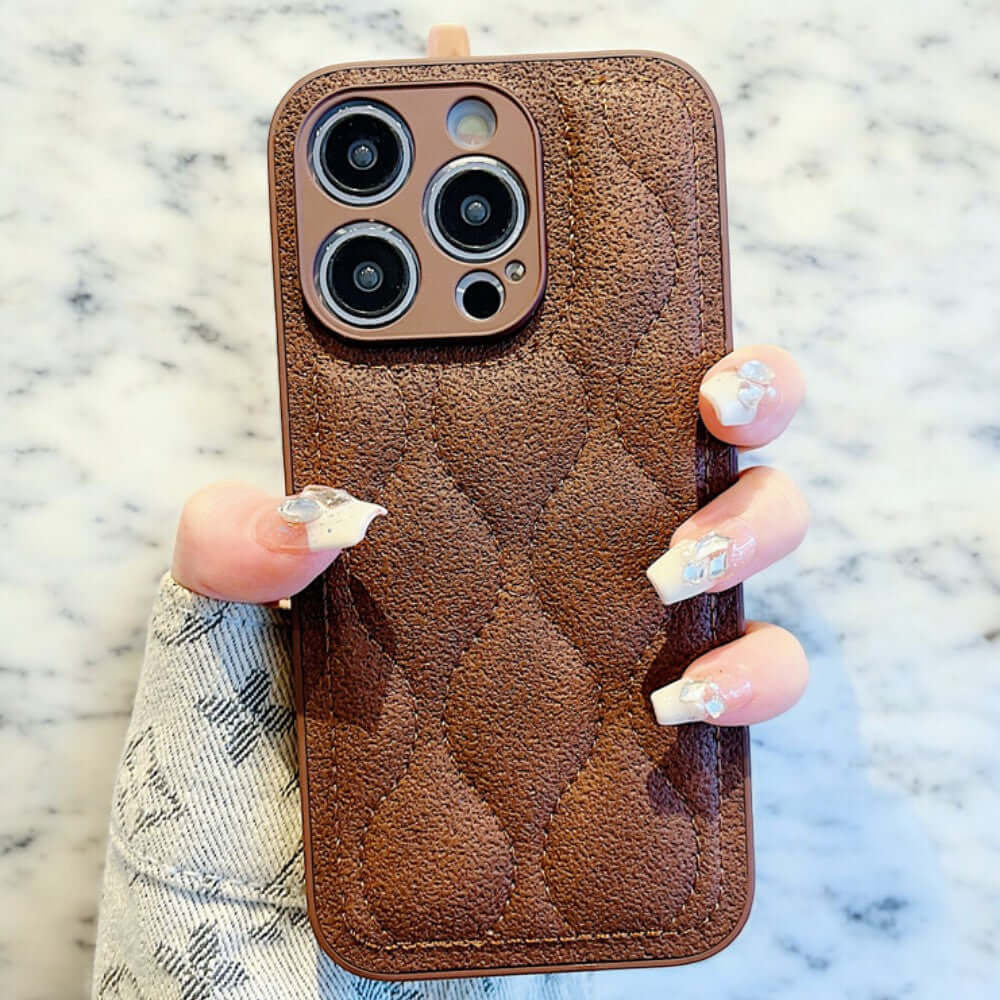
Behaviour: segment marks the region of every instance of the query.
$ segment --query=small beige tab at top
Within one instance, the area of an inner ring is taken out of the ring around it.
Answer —
[[[468,57],[470,53],[470,46],[466,28],[462,25],[445,25],[434,25],[429,31],[427,45],[427,57],[431,59],[458,59]]]

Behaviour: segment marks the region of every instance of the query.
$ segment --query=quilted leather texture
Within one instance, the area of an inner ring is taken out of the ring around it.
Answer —
[[[365,541],[294,601],[299,649],[303,788],[311,911],[317,934],[336,960],[359,972],[392,977],[688,961],[722,947],[743,922],[751,891],[746,733],[700,725],[663,729],[653,722],[647,695],[708,648],[736,637],[742,627],[739,590],[663,608],[643,575],[679,522],[732,481],[732,453],[706,435],[695,406],[700,375],[728,346],[715,112],[701,83],[664,57],[634,56],[334,69],[306,81],[285,102],[272,128],[276,266],[281,313],[290,486],[330,482],[388,507]],[[292,155],[296,131],[315,102],[344,87],[411,80],[489,80],[518,95],[542,132],[549,259],[548,291],[533,321],[516,333],[488,342],[356,345],[332,335],[307,312],[298,288]]]

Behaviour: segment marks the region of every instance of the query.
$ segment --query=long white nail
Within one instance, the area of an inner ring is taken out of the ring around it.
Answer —
[[[705,592],[726,575],[730,567],[734,538],[712,531],[695,540],[679,541],[649,566],[646,575],[664,604],[668,605]]]
[[[257,539],[268,549],[285,552],[322,551],[347,548],[357,544],[364,538],[371,523],[376,517],[387,514],[386,509],[380,505],[359,500],[345,490],[321,485],[309,485],[298,494],[286,498],[274,511],[264,512],[256,527]]]
[[[760,402],[766,397],[773,398],[777,392],[772,384],[776,373],[761,360],[747,360],[737,370],[721,372],[706,380],[701,387],[701,392],[711,403],[721,424],[725,426],[742,426],[751,423],[756,417]]]
[[[728,711],[745,704],[751,697],[751,686],[748,676],[737,675],[730,677],[721,677],[717,680],[698,677],[684,677],[653,692],[650,698],[657,723],[661,725],[676,725],[699,721],[717,721]]]

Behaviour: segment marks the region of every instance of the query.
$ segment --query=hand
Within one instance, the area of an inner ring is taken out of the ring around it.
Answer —
[[[677,528],[667,552],[646,571],[664,603],[669,604],[703,592],[717,592],[741,583],[791,552],[803,541],[810,514],[801,492],[784,473],[766,466],[744,469],[736,483]],[[744,636],[709,652],[692,663],[680,679],[654,692],[650,698],[658,722],[665,725],[704,720],[722,725],[744,725],[763,721],[785,712],[800,698],[808,679],[808,664],[800,643],[788,631],[768,623],[748,622]],[[741,449],[758,448],[777,438],[792,419],[804,395],[804,382],[798,366],[786,352],[772,345],[739,349],[713,366],[702,379],[699,408],[706,427],[716,437]]]
[[[368,524],[383,508],[342,496],[294,499],[304,509],[292,517],[316,516],[315,521],[290,523],[278,512],[283,500],[238,484],[221,483],[199,492],[186,504],[178,532],[172,572],[175,581],[194,592],[224,600],[269,604],[300,590],[329,566],[343,548],[360,540]],[[803,540],[809,513],[800,492],[785,474],[765,466],[743,471],[739,481],[677,528],[668,551],[649,568],[648,577],[665,603],[673,603],[707,591],[721,591],[742,582],[792,551]],[[774,625],[750,621],[744,636],[710,652],[689,665],[681,679],[653,693],[652,706],[661,725],[704,720],[723,725],[742,725],[770,719],[793,705],[804,689],[809,671],[803,650],[793,635]],[[801,373],[789,355],[775,346],[741,348],[708,370],[701,386],[700,409],[705,425],[717,438],[742,448],[757,448],[776,438],[792,419],[804,393]]]
[[[328,538],[320,550],[309,544],[307,531],[290,529],[276,517],[277,498],[234,484],[217,484],[190,498],[180,522],[173,566],[173,579],[197,593],[228,600],[269,603],[298,592],[331,564],[341,549]],[[678,527],[668,550],[646,573],[665,604],[734,587],[789,553],[801,543],[808,526],[809,510],[797,486],[778,470],[762,467],[744,470],[737,483]],[[744,636],[708,653],[689,665],[681,679],[654,692],[650,700],[658,722],[667,725],[701,720],[729,726],[765,721],[789,709],[800,697],[808,680],[808,664],[802,647],[788,631],[768,623],[748,622]],[[702,379],[699,407],[705,425],[714,436],[741,449],[758,448],[779,437],[793,417],[804,395],[803,376],[790,355],[775,346],[742,348],[716,363]],[[465,27],[440,24],[431,29],[428,40],[429,58],[456,59],[470,55]],[[356,521],[367,516],[364,505],[352,509]]]

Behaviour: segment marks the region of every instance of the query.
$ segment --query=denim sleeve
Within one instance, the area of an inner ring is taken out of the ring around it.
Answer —
[[[557,1000],[590,996],[590,977],[583,974],[390,983],[361,979],[341,969],[317,947],[306,913],[292,696],[289,672],[289,627],[283,610],[219,601],[195,595],[164,576],[151,615],[144,662],[114,791],[95,960],[93,996],[99,1000],[315,1000],[458,998]]]

